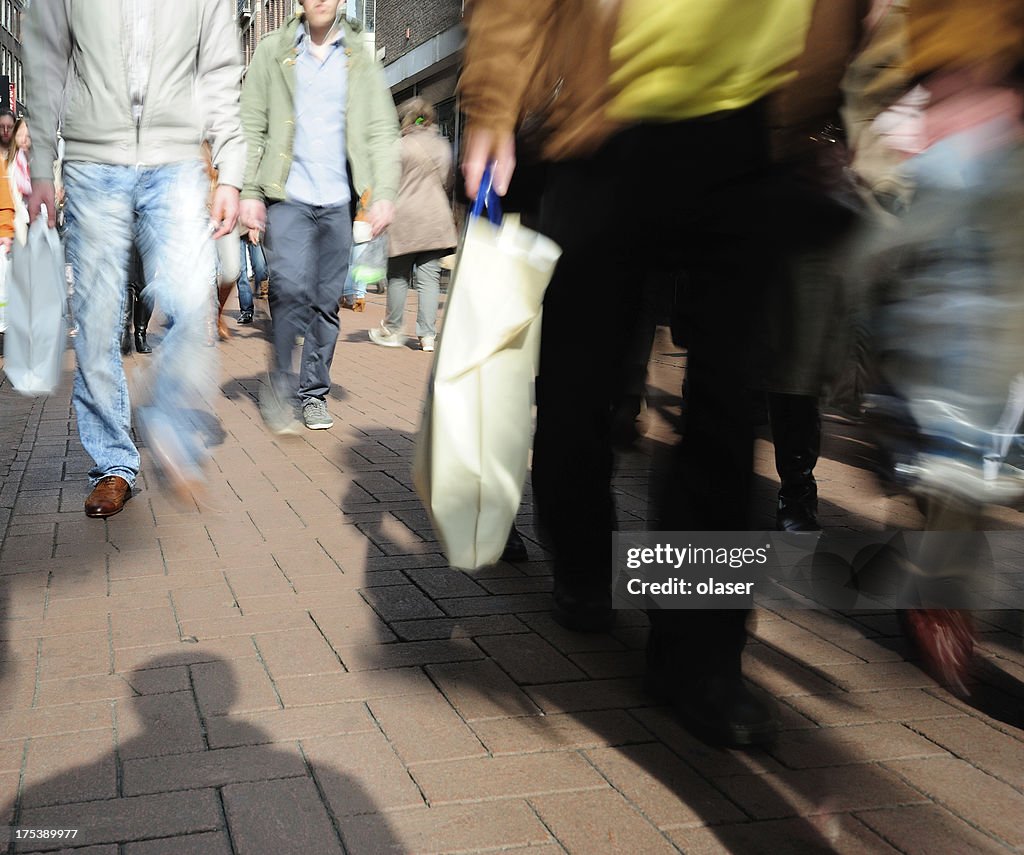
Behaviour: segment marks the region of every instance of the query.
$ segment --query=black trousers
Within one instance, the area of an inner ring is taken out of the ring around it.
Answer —
[[[763,233],[764,191],[770,172],[763,108],[759,105],[701,120],[635,127],[619,134],[591,158],[551,165],[540,213],[540,229],[562,247],[563,253],[545,298],[533,471],[535,509],[555,557],[555,581],[599,592],[611,584],[611,535],[616,520],[610,486],[614,460],[609,436],[616,371],[632,345],[624,331],[639,328],[633,315],[644,303],[638,290],[657,279],[648,275],[652,269],[675,270],[687,278],[687,422],[683,442],[661,463],[660,528],[664,530],[745,530],[752,473],[753,437],[749,399],[751,326],[757,293],[765,280],[758,274],[772,250]],[[662,650],[691,672],[737,670],[745,640],[747,611],[690,611],[651,611],[652,631]]]

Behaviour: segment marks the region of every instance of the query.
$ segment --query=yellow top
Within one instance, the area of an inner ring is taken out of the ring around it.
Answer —
[[[614,95],[608,114],[615,121],[682,120],[740,108],[752,103],[788,80],[787,64],[802,52],[815,0],[625,0],[611,54],[614,70],[610,82]]]

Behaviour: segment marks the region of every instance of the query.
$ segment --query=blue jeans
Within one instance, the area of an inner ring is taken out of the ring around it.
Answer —
[[[206,203],[210,185],[202,163],[198,160],[152,167],[67,162],[64,167],[66,191],[66,255],[74,276],[73,312],[80,329],[74,340],[77,362],[73,396],[81,442],[96,464],[89,473],[93,483],[108,475],[117,475],[134,485],[141,461],[131,435],[131,407],[120,351],[121,326],[126,298],[129,252],[134,241],[142,259],[147,287],[142,295],[150,306],[157,302],[171,324],[138,385],[149,402],[137,412],[145,428],[183,469],[198,469],[205,453],[199,426],[216,390],[216,350],[206,346],[207,322],[213,310],[211,283],[216,264]]]
[[[261,282],[269,278],[266,260],[261,246],[242,239],[240,243],[240,271],[237,283],[239,306],[241,312],[252,312],[254,308],[254,295],[248,279],[247,253],[252,267],[254,280],[257,285]]]

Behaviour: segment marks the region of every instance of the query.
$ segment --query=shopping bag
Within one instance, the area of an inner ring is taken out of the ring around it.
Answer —
[[[520,225],[517,217],[501,218],[497,196],[492,192],[488,170],[468,223],[449,290],[445,319],[420,426],[413,469],[414,484],[431,517],[451,567],[474,569],[495,563],[500,557],[521,499],[531,441],[533,393],[538,361],[542,299],[561,251],[554,242]],[[481,216],[486,205],[489,221]]]
[[[27,395],[44,395],[52,393],[59,381],[66,338],[65,318],[66,290],[64,271],[64,254],[56,229],[47,228],[45,213],[41,213],[29,228],[26,245],[14,243],[8,277],[7,331],[5,335],[4,370],[16,390]]]

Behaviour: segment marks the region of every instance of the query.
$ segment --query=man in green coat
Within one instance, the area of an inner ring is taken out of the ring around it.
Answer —
[[[368,191],[372,201],[369,217],[374,237],[391,223],[400,175],[398,118],[380,66],[369,54],[354,26],[343,17],[339,0],[304,0],[302,11],[261,41],[251,62],[242,91],[242,124],[249,150],[241,204],[241,219],[255,241],[264,236],[272,284],[270,302],[273,324],[270,381],[261,395],[260,409],[267,426],[278,435],[300,432],[299,414],[307,429],[325,429],[334,426],[325,401],[330,388],[330,369],[339,330],[338,308],[348,268],[352,237],[352,201]],[[296,338],[303,339],[298,373],[293,366]]]

